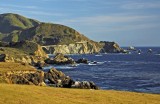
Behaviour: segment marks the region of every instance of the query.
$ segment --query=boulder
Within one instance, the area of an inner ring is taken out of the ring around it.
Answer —
[[[74,82],[70,77],[65,75],[65,74],[60,71],[59,71],[54,68],[50,69],[46,74],[45,72],[45,79],[48,79],[50,84],[54,84],[54,86],[58,87],[71,88],[71,87]]]
[[[70,87],[74,88],[87,89],[93,89],[98,90],[100,88],[97,86],[96,85],[94,82],[90,81],[85,81],[79,82],[81,81],[75,81],[75,83]]]
[[[60,65],[65,64],[75,64],[75,63],[74,59],[71,58],[60,53],[59,53],[57,54],[56,54],[54,58],[49,58],[46,60],[44,61],[48,64],[56,64]]]

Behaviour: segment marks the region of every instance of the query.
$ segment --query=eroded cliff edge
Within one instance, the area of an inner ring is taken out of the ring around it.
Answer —
[[[78,42],[74,44],[62,45],[54,45],[42,46],[43,50],[48,54],[55,54],[59,53],[66,54],[87,54],[102,53],[118,53],[122,52],[123,54],[124,50],[116,43],[114,42],[110,42],[102,41],[104,42],[94,43],[88,42],[84,41],[86,42]]]

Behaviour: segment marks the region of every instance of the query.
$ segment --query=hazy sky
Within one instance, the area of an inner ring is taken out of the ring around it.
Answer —
[[[98,41],[103,40],[110,41],[114,41],[118,43],[122,46],[131,46],[129,45],[138,46],[160,46],[160,0],[0,0],[0,13],[16,13],[45,22],[50,22],[57,23],[69,26],[73,28],[90,38],[90,39]]]

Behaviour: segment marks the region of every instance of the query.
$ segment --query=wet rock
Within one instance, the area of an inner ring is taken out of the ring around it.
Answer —
[[[79,59],[75,62],[77,63],[81,63],[88,64],[88,60],[84,58],[80,59]]]

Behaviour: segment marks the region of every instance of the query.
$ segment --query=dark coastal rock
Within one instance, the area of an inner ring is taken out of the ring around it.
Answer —
[[[55,85],[57,87],[71,88],[71,86],[74,82],[70,77],[65,75],[65,74],[60,71],[59,71],[54,68],[50,69],[46,74],[45,72],[45,79],[48,79],[50,83]]]
[[[44,61],[48,64],[56,64],[60,65],[65,64],[75,64],[75,63],[74,59],[71,58],[60,53],[59,53],[57,54],[56,54],[54,58],[49,58],[46,60]]]
[[[44,62],[38,61],[37,63],[33,63],[35,64],[33,65],[39,69],[44,69],[42,68],[49,65]]]
[[[77,63],[81,63],[88,64],[88,60],[84,58],[80,59],[79,59],[75,62]]]
[[[48,79],[49,81],[49,83],[54,84],[54,86],[58,87],[69,88],[73,88],[88,89],[99,89],[98,86],[96,86],[94,82],[82,81],[83,82],[77,81],[72,80],[69,76],[67,76],[63,73],[62,72],[57,70],[54,68],[53,68],[51,69],[46,73],[45,74],[45,79]]]
[[[85,89],[94,89],[98,90],[100,88],[97,86],[96,85],[94,82],[90,81],[85,81],[79,82],[81,81],[75,81],[75,82],[72,86],[72,88],[76,88]]]
[[[6,54],[0,54],[0,62],[5,62]]]
[[[103,53],[123,53],[124,52],[122,48],[120,48],[118,44],[114,42],[102,41],[100,43],[102,46],[103,47],[100,52]]]
[[[46,84],[50,86],[66,88],[72,88],[89,89],[98,89],[98,87],[92,82],[85,81],[79,82],[80,81],[75,81],[68,76],[63,73],[64,72],[59,71],[54,68],[53,68],[48,71],[49,72],[45,72],[38,70],[40,71],[34,70],[14,70],[8,71],[1,73],[0,71],[0,82],[2,82],[2,81],[6,83],[13,84],[18,84],[31,85],[42,86],[46,86]]]

